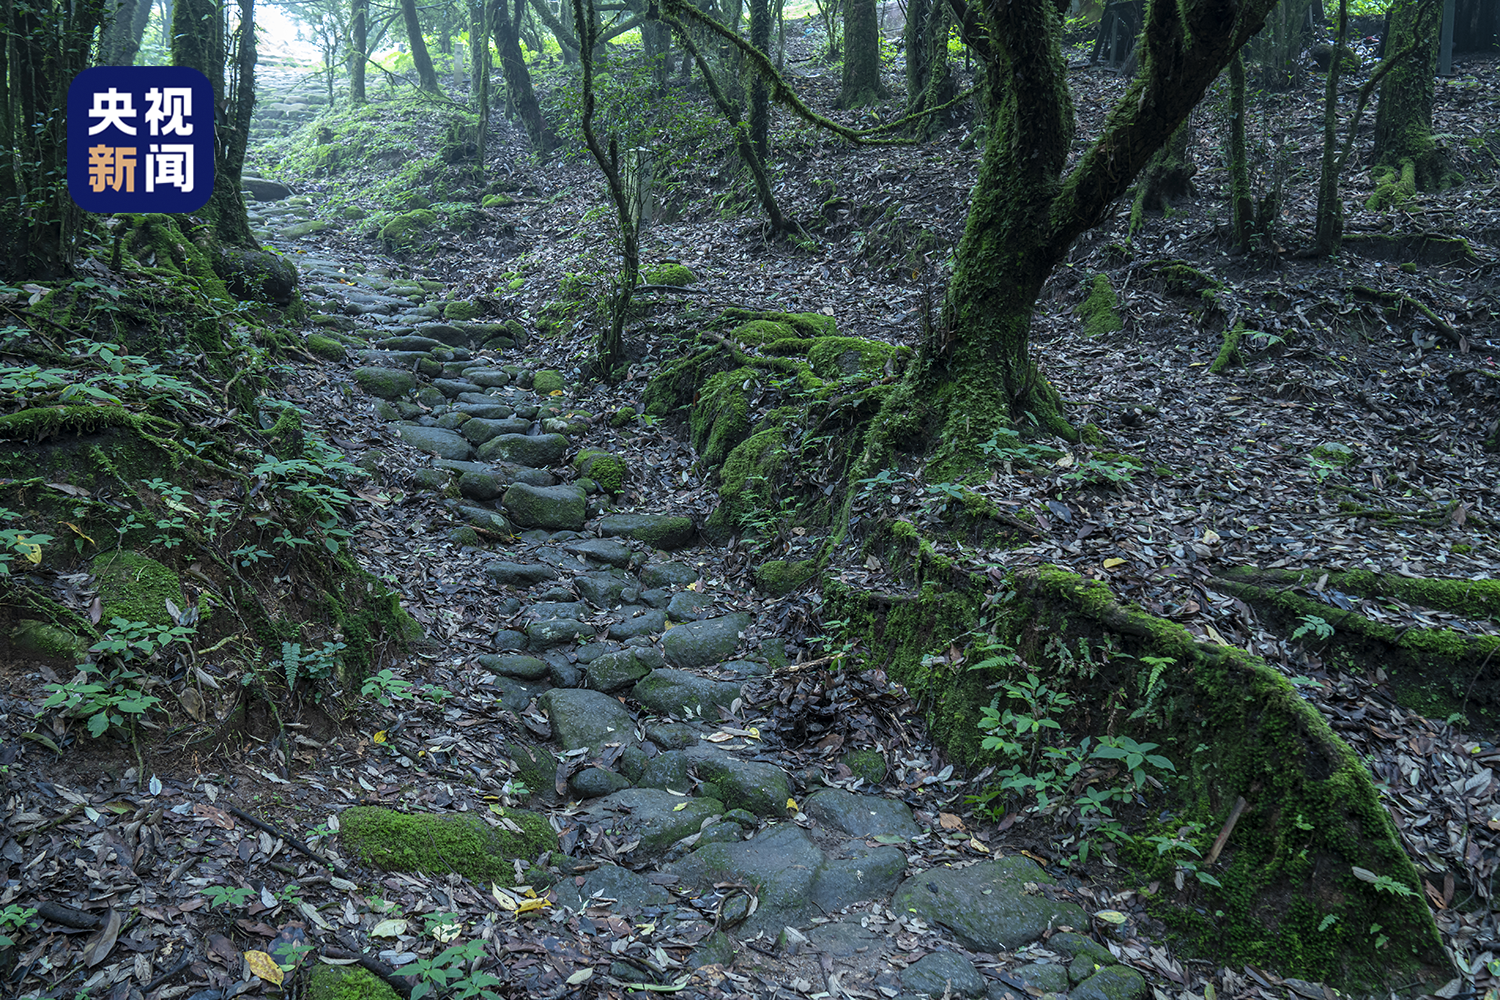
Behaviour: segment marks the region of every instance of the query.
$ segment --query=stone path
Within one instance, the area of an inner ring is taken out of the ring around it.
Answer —
[[[337,260],[307,242],[325,226],[313,197],[295,195],[273,181],[247,181],[251,223],[260,239],[282,244],[303,271],[302,294],[313,310],[304,345],[334,379],[348,382],[349,420],[384,429],[389,451],[405,452],[405,491],[427,494],[449,514],[446,542],[482,556],[487,603],[502,622],[476,667],[497,702],[550,741],[516,766],[540,805],[561,814],[570,830],[603,831],[594,860],[624,862],[582,865],[551,888],[555,908],[602,935],[621,918],[695,945],[684,967],[652,967],[623,954],[607,971],[616,981],[675,984],[696,968],[682,996],[787,996],[1052,998],[1138,1000],[1147,990],[1142,975],[1119,962],[1140,954],[1085,937],[1092,918],[1031,860],[1016,856],[930,867],[937,839],[899,798],[879,795],[879,773],[853,792],[787,769],[757,736],[752,692],[780,660],[780,648],[755,646],[750,615],[725,612],[700,573],[702,552],[693,518],[677,511],[616,511],[616,497],[631,475],[615,436],[635,421],[632,412],[594,413],[559,372],[525,359],[531,333],[520,323],[482,321],[477,305],[448,299],[440,282],[397,277],[377,262]],[[316,110],[294,94],[310,85],[287,78],[257,127],[288,127]],[[382,469],[378,452],[368,451],[361,464]]]

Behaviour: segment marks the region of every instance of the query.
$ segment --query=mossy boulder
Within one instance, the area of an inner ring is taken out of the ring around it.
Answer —
[[[1085,336],[1096,337],[1123,329],[1124,324],[1118,313],[1118,299],[1107,275],[1099,273],[1092,280],[1088,296],[1077,306],[1076,313],[1082,319]]]
[[[353,377],[357,384],[371,395],[387,400],[392,401],[405,396],[416,388],[417,382],[414,374],[403,370],[374,367],[364,367],[354,370]]]
[[[533,377],[532,384],[533,391],[540,395],[550,395],[563,392],[565,383],[561,372],[554,370],[542,370],[536,372]]]
[[[900,348],[882,341],[851,337],[822,337],[812,343],[807,356],[815,374],[820,378],[831,379],[860,374],[876,374],[887,370],[894,375],[899,362],[913,353],[909,348]]]
[[[689,421],[691,442],[705,463],[711,466],[721,465],[731,450],[750,434],[747,394],[758,386],[761,376],[758,370],[746,367],[712,375],[701,389],[691,411]]]
[[[180,608],[184,603],[179,576],[175,572],[156,560],[132,551],[122,550],[98,555],[90,566],[101,598],[102,621],[108,622],[117,617],[133,622],[141,622],[169,628],[173,623],[166,606],[167,599]]]
[[[515,199],[503,193],[497,193],[484,196],[481,201],[481,207],[486,209],[493,208],[498,208],[510,206],[515,204]]]
[[[679,263],[665,263],[642,273],[642,279],[645,284],[666,285],[681,287],[695,284],[697,279],[691,270]]]
[[[780,596],[791,592],[815,577],[818,570],[817,559],[811,559],[791,562],[777,559],[765,562],[756,568],[755,573],[756,584],[762,591],[773,596]]]
[[[573,463],[580,474],[595,481],[602,490],[611,494],[619,493],[628,471],[625,461],[617,455],[598,449],[582,449]]]
[[[794,337],[809,338],[837,336],[836,322],[833,316],[819,313],[792,313],[773,311],[757,311],[734,308],[729,308],[722,314],[723,318],[730,321],[751,321],[760,320],[790,328]]]
[[[771,427],[756,433],[738,444],[728,455],[720,471],[720,505],[709,518],[706,528],[711,537],[732,535],[744,526],[746,518],[767,501],[789,458],[784,432],[778,427]]]
[[[341,342],[332,338],[318,334],[309,334],[304,342],[309,353],[326,360],[337,361],[346,360],[346,349]]]
[[[544,816],[527,810],[490,807],[498,826],[473,813],[402,813],[382,807],[358,806],[349,808],[339,815],[341,841],[348,853],[382,870],[445,876],[453,871],[482,886],[492,881],[508,884],[515,880],[514,859],[530,860],[557,846],[557,836]]]
[[[307,992],[307,1000],[401,1000],[391,986],[360,966],[330,966],[319,963],[313,965]]]
[[[1359,456],[1350,446],[1342,442],[1334,441],[1322,442],[1314,448],[1310,454],[1312,459],[1327,465],[1341,467],[1347,467],[1359,463]]]
[[[48,622],[26,619],[16,623],[9,637],[9,646],[17,654],[48,660],[78,662],[87,651],[89,643],[68,629]]]
[[[381,227],[378,234],[381,242],[391,249],[396,250],[408,249],[416,245],[425,233],[438,224],[438,216],[429,209],[417,209],[412,211],[401,213]]]
[[[213,260],[213,269],[223,282],[228,292],[243,301],[257,301],[282,306],[290,304],[294,299],[299,278],[298,268],[285,258],[276,254],[254,249],[225,246],[220,246]]]
[[[443,308],[443,317],[449,321],[464,322],[473,320],[481,314],[481,307],[475,302],[464,300],[457,300],[446,303]]]
[[[624,427],[634,422],[638,415],[636,409],[630,406],[622,406],[610,417],[609,422],[611,427],[618,428]]]

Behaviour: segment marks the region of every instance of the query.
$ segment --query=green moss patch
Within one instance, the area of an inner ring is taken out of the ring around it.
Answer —
[[[689,423],[692,443],[702,459],[712,467],[723,463],[731,450],[750,434],[747,393],[754,390],[762,375],[754,368],[741,368],[712,375],[703,386],[690,414]]]
[[[311,973],[306,1000],[400,1000],[391,986],[367,970],[358,966],[338,967],[321,964],[315,964]]]
[[[556,834],[544,816],[527,810],[493,808],[494,816],[502,825],[494,826],[476,814],[405,814],[381,807],[357,806],[340,813],[340,839],[350,854],[368,864],[383,870],[443,875],[455,872],[481,885],[493,881],[507,884],[514,881],[513,859],[532,860],[557,846]]]
[[[169,628],[173,623],[164,603],[169,599],[180,608],[184,604],[179,577],[175,572],[155,560],[131,551],[116,551],[95,557],[91,568],[100,592],[103,621],[107,622],[118,616],[132,622],[145,622]]]
[[[1077,307],[1076,312],[1082,321],[1085,335],[1092,337],[1100,336],[1123,329],[1124,324],[1118,313],[1118,299],[1107,275],[1099,273],[1091,281],[1089,294]]]
[[[695,284],[697,279],[691,270],[679,263],[666,263],[642,272],[642,279],[646,284],[665,285],[683,287]]]
[[[574,465],[581,475],[589,478],[598,484],[599,488],[611,494],[619,493],[628,471],[625,461],[614,454],[598,449],[582,449],[575,459]]]
[[[425,209],[419,209],[399,214],[381,227],[378,234],[380,241],[392,250],[405,250],[416,246],[425,234],[438,224],[438,217],[433,211]]]
[[[876,340],[851,337],[822,337],[814,341],[808,350],[807,356],[814,372],[818,377],[829,380],[856,374],[894,374],[912,353],[910,348],[900,347]]]
[[[550,395],[561,392],[564,388],[565,383],[561,372],[553,370],[541,370],[534,373],[532,387],[533,391],[540,395]]]
[[[344,345],[339,341],[329,337],[318,334],[309,334],[304,342],[308,351],[315,356],[326,360],[339,361],[346,360],[346,351]]]
[[[798,561],[772,560],[761,564],[755,571],[756,584],[762,591],[774,596],[780,596],[791,592],[814,578],[818,571],[818,562],[815,558]]]

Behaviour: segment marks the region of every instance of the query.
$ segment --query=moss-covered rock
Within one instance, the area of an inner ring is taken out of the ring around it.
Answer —
[[[728,332],[728,337],[744,345],[754,347],[785,340],[796,340],[800,339],[793,327],[788,324],[762,319],[746,321]]]
[[[1124,324],[1118,313],[1118,299],[1107,275],[1099,273],[1092,280],[1089,294],[1076,309],[1077,314],[1083,322],[1085,336],[1097,337],[1122,329]]]
[[[899,364],[912,354],[911,348],[899,347],[877,340],[851,337],[825,337],[816,339],[809,349],[807,356],[815,374],[822,379],[836,379],[848,375],[880,373],[888,368],[894,374]]]
[[[410,372],[400,370],[375,367],[364,367],[354,370],[353,375],[356,382],[368,393],[383,399],[393,401],[415,390],[417,384],[416,377]]]
[[[540,395],[550,395],[563,392],[565,384],[564,379],[560,371],[553,370],[541,370],[534,373],[531,387],[533,391]]]
[[[313,966],[307,992],[307,1000],[400,1000],[390,985],[360,966],[331,966],[318,963]]]
[[[702,459],[710,466],[720,465],[734,447],[750,435],[747,392],[754,391],[762,375],[755,368],[741,368],[715,374],[704,384],[690,413],[689,422],[692,443]]]
[[[455,300],[445,304],[443,308],[443,317],[450,321],[461,322],[472,321],[481,314],[480,304],[467,300]]]
[[[1359,463],[1359,456],[1350,446],[1342,442],[1334,441],[1328,441],[1319,444],[1312,449],[1310,456],[1313,460],[1331,466],[1346,467]]]
[[[184,605],[180,580],[176,573],[156,560],[132,551],[122,550],[98,555],[90,566],[101,598],[102,621],[108,622],[117,617],[133,622],[144,622],[169,628],[173,623],[166,607],[167,600],[180,607]]]
[[[254,249],[225,246],[220,246],[212,260],[213,271],[220,277],[229,293],[244,301],[256,301],[283,306],[293,301],[300,274],[294,264],[277,254]]]
[[[332,338],[318,334],[309,334],[305,341],[305,346],[310,353],[317,357],[333,361],[341,361],[346,359],[346,349],[341,342]]]
[[[756,584],[762,591],[774,596],[780,596],[791,592],[815,577],[818,571],[818,562],[815,558],[799,561],[773,560],[765,562],[758,566],[755,571]]]
[[[498,208],[510,206],[515,204],[515,199],[506,194],[499,193],[484,196],[481,201],[481,207],[488,209],[493,208]]]
[[[392,250],[405,250],[415,246],[427,232],[438,224],[438,216],[429,209],[416,209],[398,215],[381,227],[378,234],[380,241]]]
[[[624,427],[634,422],[638,415],[636,409],[630,406],[622,406],[611,416],[609,422],[611,427],[618,428]]]
[[[406,814],[380,807],[355,806],[340,814],[340,840],[350,854],[383,870],[443,875],[455,872],[483,886],[490,881],[508,883],[514,879],[513,859],[531,860],[557,846],[556,834],[544,816],[525,810],[491,807],[499,827],[472,813]]]
[[[855,777],[863,779],[868,785],[877,785],[885,781],[888,771],[887,762],[880,752],[871,748],[862,748],[845,753],[840,760],[852,773]]]
[[[580,474],[595,481],[602,490],[611,494],[619,493],[628,471],[625,461],[617,455],[598,449],[582,449],[573,463]]]
[[[649,284],[677,286],[688,286],[696,283],[696,277],[690,269],[678,263],[665,263],[641,273],[643,282]]]
[[[772,311],[757,311],[731,308],[722,313],[725,320],[761,320],[790,328],[794,336],[802,338],[813,338],[837,335],[836,323],[833,316],[816,313],[791,313]]]
[[[726,353],[715,347],[698,351],[663,366],[648,385],[643,395],[645,413],[655,416],[668,416],[691,404],[701,384],[713,374],[732,367],[732,362]]]
[[[77,663],[88,650],[89,643],[70,630],[48,622],[29,619],[24,619],[16,623],[9,637],[10,648],[17,654],[41,659]]]
[[[745,518],[766,502],[789,458],[784,434],[779,427],[772,427],[754,434],[739,444],[729,453],[720,472],[720,505],[709,518],[709,531],[737,532],[744,526]]]

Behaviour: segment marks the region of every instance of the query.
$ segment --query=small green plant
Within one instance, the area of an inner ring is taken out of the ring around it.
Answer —
[[[214,885],[203,888],[202,893],[209,901],[211,908],[218,908],[224,906],[231,908],[238,908],[244,906],[258,894],[253,889],[246,887],[232,887],[220,885]]]
[[[0,506],[0,576],[10,576],[12,566],[18,557],[27,564],[34,566],[41,564],[43,548],[55,539],[52,535],[37,533],[9,526],[20,520],[21,514]]]
[[[1322,617],[1306,614],[1299,617],[1301,624],[1292,634],[1293,640],[1299,640],[1310,633],[1320,640],[1326,640],[1334,634],[1334,628]]]
[[[384,707],[392,707],[396,702],[412,700],[415,696],[412,683],[397,675],[388,667],[366,678],[361,689],[361,695],[366,698],[372,698]]]
[[[1156,835],[1145,838],[1147,842],[1156,844],[1158,856],[1185,852],[1201,860],[1202,854],[1193,842],[1203,831],[1202,823],[1190,823],[1178,830],[1175,835]],[[1191,875],[1204,884],[1222,888],[1222,884],[1212,875],[1198,869],[1196,862],[1179,858],[1174,860],[1176,864],[1175,885],[1178,890],[1183,889],[1186,876]]]
[[[1139,658],[1145,668],[1137,676],[1144,702],[1129,715],[1130,720],[1143,719],[1157,725],[1165,725],[1167,713],[1161,710],[1160,697],[1168,688],[1163,676],[1166,669],[1176,663],[1175,658],[1144,656]]]
[[[1135,467],[1127,463],[1091,458],[1079,463],[1060,477],[1061,481],[1082,484],[1108,484],[1123,487],[1131,482],[1136,471]]]
[[[11,904],[0,910],[0,950],[12,948],[16,944],[12,934],[29,928],[30,923],[37,912],[35,908],[22,907],[15,904]]]
[[[486,955],[485,941],[476,939],[464,943],[451,945],[431,958],[419,959],[403,967],[403,974],[415,976],[418,980],[411,990],[410,1000],[420,1000],[436,990],[439,994],[455,1000],[499,1000],[499,995],[491,987],[501,986],[501,980],[490,974],[470,968]]]
[[[161,704],[161,700],[149,692],[154,681],[140,668],[155,658],[166,648],[195,634],[195,629],[185,625],[162,627],[117,617],[112,619],[109,633],[88,650],[94,660],[78,665],[78,674],[71,681],[46,684],[47,697],[42,704],[42,709],[55,709],[67,716],[85,718],[88,731],[96,739],[113,726],[127,728],[133,736],[136,722]]]

